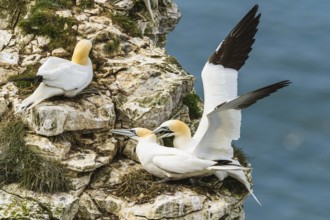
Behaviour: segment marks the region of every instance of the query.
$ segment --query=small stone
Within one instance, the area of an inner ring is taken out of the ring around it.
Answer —
[[[93,22],[102,24],[107,25],[108,25],[112,24],[112,20],[110,18],[103,16],[92,16],[91,18],[90,16],[90,21]]]
[[[68,159],[67,160],[62,162],[63,164],[67,166],[68,169],[79,172],[88,172],[93,171],[97,168],[103,165],[101,164],[96,162],[96,159],[97,155],[94,151],[88,150],[87,149],[81,151],[72,153],[68,155]]]
[[[79,209],[76,217],[79,219],[100,219],[101,215],[97,207],[93,201],[93,200],[89,195],[88,193],[84,193],[80,196],[79,203]]]
[[[61,11],[56,11],[55,13],[60,17],[66,17],[64,18],[72,17],[72,14],[70,10],[63,10]]]
[[[79,15],[75,15],[75,18],[79,21],[87,21],[88,20],[88,16],[85,14],[77,14]]]
[[[17,53],[12,53],[0,52],[0,66],[3,65],[18,65],[18,63],[19,57]]]
[[[90,9],[85,9],[84,12],[92,15],[96,15],[100,14],[101,10],[100,8],[94,8]]]
[[[26,145],[35,152],[45,157],[51,158],[55,160],[60,161],[64,159],[70,150],[71,144],[67,141],[62,141],[54,143],[53,143],[48,139],[44,137],[37,135],[29,134],[25,137]]]
[[[18,71],[14,70],[7,69],[0,67],[0,84],[5,83],[7,83],[10,76],[18,75]],[[17,87],[12,84],[13,83],[9,83],[5,85],[3,85],[1,90],[0,90],[2,94],[7,92],[11,93],[9,94],[15,96],[18,90]],[[0,93],[0,96],[5,97],[5,95],[1,95]],[[6,95],[8,95],[7,93]],[[9,89],[11,90],[8,90]]]
[[[69,54],[65,49],[61,48],[57,48],[55,49],[51,52],[52,56],[60,57],[64,57],[68,55]]]
[[[23,60],[22,61],[22,66],[34,65],[35,64],[39,62],[41,58],[41,55],[37,54],[32,54],[34,55],[29,55],[25,56]]]
[[[122,1],[118,1],[115,5],[116,8],[119,9],[127,11],[131,10],[134,6],[134,1],[132,0],[120,0]]]
[[[6,46],[7,46],[10,41],[12,37],[12,34],[10,33],[6,30],[0,30],[0,51]]]
[[[0,120],[6,111],[7,112],[9,108],[8,107],[8,103],[4,98],[0,98]]]
[[[50,38],[49,37],[41,36],[37,36],[36,38],[37,44],[39,47],[43,47],[47,45],[50,41]]]

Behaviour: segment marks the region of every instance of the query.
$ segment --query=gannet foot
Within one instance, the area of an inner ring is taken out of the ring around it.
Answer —
[[[79,95],[90,94],[100,94],[100,91],[98,89],[92,88],[85,88],[85,89],[78,93],[77,96]]]

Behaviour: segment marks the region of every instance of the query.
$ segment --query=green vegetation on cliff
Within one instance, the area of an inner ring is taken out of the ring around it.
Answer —
[[[0,122],[0,184],[19,183],[21,186],[33,191],[50,193],[66,191],[69,189],[68,182],[66,179],[65,170],[58,162],[42,157],[28,148],[24,140],[24,137],[26,133],[26,129],[23,122],[10,116],[8,116]]]

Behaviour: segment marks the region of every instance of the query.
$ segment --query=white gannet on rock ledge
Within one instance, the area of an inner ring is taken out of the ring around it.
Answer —
[[[126,136],[137,141],[138,141],[136,148],[136,153],[141,164],[146,171],[155,176],[162,179],[161,182],[172,180],[177,180],[197,176],[210,175],[219,170],[248,170],[249,168],[242,167],[240,164],[234,163],[230,159],[226,160],[220,160],[214,161],[201,159],[179,149],[169,147],[165,147],[158,144],[156,135],[149,130],[144,128],[134,128],[132,129],[116,129],[112,130],[112,134],[116,134]]]
[[[40,67],[35,77],[27,79],[19,79],[22,80],[26,80],[38,82],[41,82],[36,90],[28,97],[22,101],[20,105],[16,109],[16,113],[32,108],[44,100],[51,97],[61,95],[69,97],[74,97],[85,88],[89,85],[93,77],[93,72],[92,63],[89,57],[89,53],[92,47],[92,41],[83,39],[79,41],[75,47],[71,61],[56,57],[49,57]]]

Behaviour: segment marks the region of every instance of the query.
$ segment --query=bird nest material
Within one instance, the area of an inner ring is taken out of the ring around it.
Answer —
[[[125,175],[124,175],[121,183],[114,186],[111,190],[113,195],[120,197],[137,204],[149,203],[153,201],[156,197],[162,194],[167,194],[172,195],[176,192],[181,190],[188,189],[202,195],[209,197],[216,194],[223,194],[222,191],[225,190],[229,190],[233,194],[240,196],[245,195],[247,191],[244,186],[235,180],[230,177],[221,182],[214,176],[210,176],[191,179],[192,180],[186,179],[178,181],[173,181],[162,183],[160,183],[158,179],[150,174],[144,170],[138,170]]]

